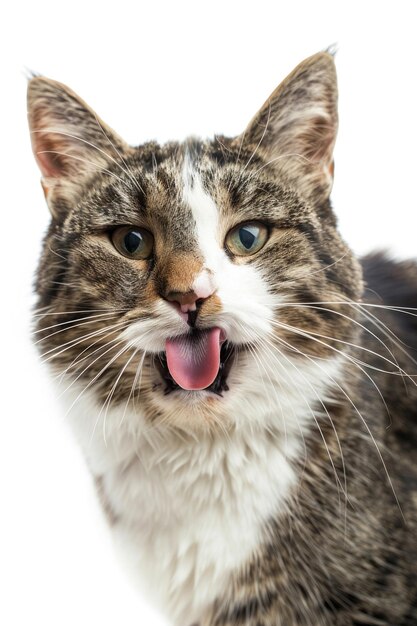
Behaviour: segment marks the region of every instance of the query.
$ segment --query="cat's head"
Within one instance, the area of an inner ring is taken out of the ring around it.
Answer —
[[[39,76],[29,82],[29,119],[34,153],[42,173],[42,183],[52,217],[38,273],[38,340],[44,357],[78,394],[92,396],[99,405],[153,423],[162,422],[184,428],[222,426],[273,418],[291,388],[295,398],[303,387],[329,382],[327,370],[353,337],[355,326],[342,304],[361,295],[361,278],[357,263],[338,234],[329,201],[333,172],[333,150],[337,127],[337,88],[333,56],[321,52],[300,64],[276,89],[240,136],[202,141],[194,139],[162,146],[151,142],[137,148],[130,147],[66,86]]]

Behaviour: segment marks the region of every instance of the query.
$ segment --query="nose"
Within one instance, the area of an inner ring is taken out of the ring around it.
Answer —
[[[166,299],[167,300],[179,306],[178,311],[189,326],[193,327],[195,326],[199,310],[206,298],[199,297],[197,293],[193,291],[183,292],[173,291],[167,294]]]
[[[199,294],[194,291],[181,292],[179,291],[170,291],[165,297],[168,301],[177,303],[179,306],[182,313],[186,313],[196,311],[201,305],[206,298],[199,296]]]
[[[190,326],[194,326],[200,309],[204,302],[212,296],[216,290],[216,287],[211,276],[207,271],[203,270],[194,280],[191,286],[188,290],[184,289],[172,289],[164,296],[166,300],[174,304],[180,314],[187,322]]]

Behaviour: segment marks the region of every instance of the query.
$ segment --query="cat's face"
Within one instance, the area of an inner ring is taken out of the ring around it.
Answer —
[[[362,285],[357,264],[337,233],[328,199],[333,171],[332,152],[337,125],[335,72],[332,57],[324,52],[303,62],[272,95],[241,137],[158,145],[152,143],[136,148],[129,147],[66,87],[38,76],[29,84],[29,115],[34,151],[43,175],[44,190],[53,218],[46,239],[37,279],[39,344],[47,362],[72,385],[94,394],[98,405],[138,411],[145,420],[189,428],[238,423],[246,411],[255,418],[260,403],[279,403],[280,385],[293,386],[295,395],[301,387],[325,376],[324,370],[354,336],[354,323],[342,313],[345,299],[357,299]]]

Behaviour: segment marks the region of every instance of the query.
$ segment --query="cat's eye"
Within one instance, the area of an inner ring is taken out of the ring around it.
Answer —
[[[252,255],[259,251],[265,244],[269,236],[268,228],[262,222],[248,222],[239,225],[230,230],[226,237],[225,244],[227,248],[233,255],[240,256],[247,256]]]
[[[145,229],[137,227],[124,226],[116,229],[112,232],[111,237],[112,242],[118,252],[123,255],[132,259],[139,260],[143,260],[148,259],[152,255],[154,239],[151,233]]]

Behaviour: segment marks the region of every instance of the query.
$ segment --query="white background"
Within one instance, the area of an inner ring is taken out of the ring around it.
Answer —
[[[184,138],[187,134],[239,133],[280,80],[303,58],[336,42],[340,92],[340,129],[336,152],[336,175],[333,198],[343,234],[358,254],[375,247],[388,247],[400,257],[415,254],[417,108],[416,95],[417,38],[413,2],[262,1],[180,1],[48,2],[40,0],[0,8],[1,120],[1,248],[2,296],[0,481],[0,578],[0,621],[1,625],[84,626],[136,625],[155,626],[164,624],[134,592],[118,567],[85,466],[65,424],[29,341],[29,313],[32,279],[48,215],[30,147],[25,110],[25,67],[66,83],[86,99],[109,124],[134,145],[148,139]]]

